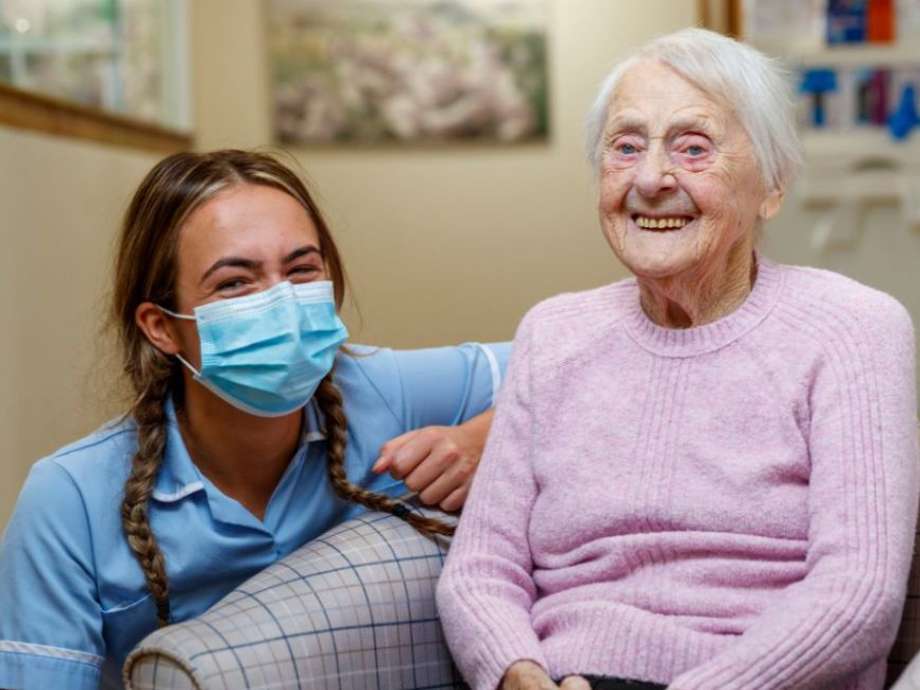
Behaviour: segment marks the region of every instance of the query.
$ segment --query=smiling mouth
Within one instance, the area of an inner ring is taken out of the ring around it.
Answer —
[[[694,219],[687,216],[664,216],[656,217],[638,214],[632,214],[632,219],[639,228],[647,230],[674,230],[683,228]]]

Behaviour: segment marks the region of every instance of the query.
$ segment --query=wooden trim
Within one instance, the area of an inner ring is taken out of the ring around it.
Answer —
[[[742,5],[741,0],[728,0],[727,7],[727,29],[729,35],[739,40],[743,40],[742,32],[743,28],[742,17]]]
[[[33,93],[0,83],[0,125],[37,131],[49,134],[90,140],[110,145],[139,149],[161,153],[170,153],[191,148],[193,141],[191,134],[158,126],[63,100]]]
[[[697,5],[698,19],[700,26],[722,32],[739,40],[743,39],[742,32],[743,27],[742,16],[742,0],[698,0]]]
[[[705,28],[712,28],[712,18],[710,12],[710,4],[709,0],[697,0],[697,5],[698,21],[700,25]]]

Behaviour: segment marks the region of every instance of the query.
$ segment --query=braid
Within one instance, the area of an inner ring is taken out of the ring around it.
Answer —
[[[404,520],[421,533],[429,536],[440,535],[451,536],[454,532],[454,527],[437,519],[425,517],[409,510],[405,505],[382,494],[369,491],[349,481],[344,468],[345,452],[347,441],[346,431],[347,425],[340,392],[333,381],[334,372],[330,372],[321,382],[315,394],[315,398],[325,418],[325,429],[327,444],[328,461],[327,470],[333,489],[340,498],[357,503],[371,510],[390,513]]]
[[[168,582],[164,558],[149,523],[148,506],[155,478],[163,456],[166,437],[164,404],[169,392],[170,373],[162,371],[162,363],[149,362],[160,372],[151,372],[132,408],[132,414],[137,424],[138,448],[132,460],[131,472],[126,482],[121,510],[123,532],[143,572],[149,590],[156,604],[158,622],[161,627],[169,624],[170,612]]]

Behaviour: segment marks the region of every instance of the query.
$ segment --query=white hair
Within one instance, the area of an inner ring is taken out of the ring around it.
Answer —
[[[688,28],[655,39],[615,66],[605,79],[587,118],[587,157],[599,175],[602,154],[601,141],[613,93],[628,70],[644,60],[657,60],[669,67],[710,96],[729,104],[751,140],[760,167],[763,180],[771,191],[787,189],[801,166],[801,146],[795,127],[793,104],[788,75],[777,62],[749,46],[712,31],[695,28]]]

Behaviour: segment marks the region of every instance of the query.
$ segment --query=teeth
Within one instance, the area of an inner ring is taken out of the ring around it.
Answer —
[[[690,221],[686,218],[680,217],[658,218],[653,218],[639,215],[636,219],[636,224],[640,227],[650,229],[682,228]]]

